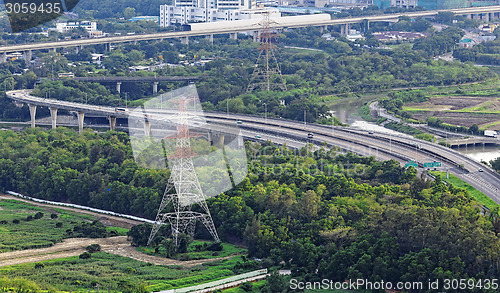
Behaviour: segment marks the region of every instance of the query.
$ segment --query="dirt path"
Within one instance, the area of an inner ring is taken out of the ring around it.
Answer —
[[[5,199],[11,199],[15,200],[29,203],[36,206],[44,207],[52,209],[61,209],[71,211],[76,213],[89,215],[93,216],[105,225],[108,226],[115,226],[125,228],[130,228],[134,226],[143,223],[138,221],[109,215],[105,215],[98,213],[90,211],[83,210],[75,208],[60,206],[56,206],[27,200],[10,195],[0,194],[0,200]]]
[[[62,243],[58,243],[48,248],[34,249],[25,250],[0,253],[0,266],[6,266],[24,263],[30,263],[42,261],[79,255],[85,251],[85,247],[95,243],[100,245],[102,250],[105,251],[118,247],[129,246],[130,244],[127,240],[127,236],[121,236],[117,237],[93,239],[87,238],[77,238],[65,239]]]
[[[176,265],[184,267],[190,267],[198,265],[205,263],[224,259],[228,259],[235,256],[231,256],[209,259],[196,260],[186,261],[182,261],[160,257],[148,255],[138,251],[133,247],[129,245],[124,247],[118,247],[108,251],[107,252],[118,255],[131,258],[140,261],[150,263],[157,265]]]
[[[65,239],[62,243],[58,243],[48,248],[26,250],[0,253],[0,267],[25,263],[31,263],[60,258],[75,256],[84,252],[86,246],[96,243],[100,245],[102,251],[117,255],[134,259],[139,261],[151,263],[157,265],[178,265],[184,267],[189,267],[219,260],[231,258],[233,256],[217,258],[187,261],[182,261],[155,256],[148,255],[138,251],[127,240],[127,236],[118,236],[120,237],[100,238],[96,239],[84,238],[77,238]],[[0,194],[0,201],[3,199],[13,199],[19,201],[26,202],[38,206],[47,208],[48,210],[57,208],[81,214],[91,215],[95,217],[105,225],[129,228],[135,225],[141,224],[141,222],[124,218],[101,214],[69,207],[57,206],[35,202],[8,195]]]
[[[20,264],[25,263],[31,263],[60,258],[75,256],[79,255],[85,251],[85,247],[92,244],[99,244],[102,251],[134,259],[139,261],[151,263],[157,265],[178,265],[184,267],[190,267],[201,264],[229,258],[233,256],[219,258],[188,261],[181,261],[155,256],[148,255],[138,251],[128,243],[126,235],[116,237],[92,239],[88,238],[73,238],[64,240],[62,243],[58,243],[53,246],[47,248],[26,250],[0,253],[0,267]]]

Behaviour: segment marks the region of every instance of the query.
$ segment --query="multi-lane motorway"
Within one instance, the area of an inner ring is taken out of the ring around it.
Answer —
[[[418,162],[421,167],[423,163],[438,161],[442,163],[441,170],[449,170],[450,172],[484,193],[498,203],[500,203],[500,174],[488,167],[452,149],[418,139],[407,137],[393,136],[389,134],[352,129],[347,127],[337,127],[325,126],[281,119],[274,119],[255,116],[221,113],[204,113],[208,123],[234,123],[241,121],[242,134],[253,139],[258,135],[263,139],[268,139],[279,144],[286,143],[295,147],[302,146],[309,141],[307,137],[309,133],[313,134],[312,142],[318,144],[325,142],[330,145],[339,146],[344,150],[353,152],[362,155],[372,155],[381,160],[395,159],[403,164],[413,159]],[[29,90],[7,91],[7,96],[18,102],[50,107],[55,108],[64,108],[70,110],[91,113],[104,116],[118,115],[113,108],[52,100],[31,96]],[[122,116],[126,116],[126,113],[118,113]]]
[[[188,31],[166,32],[146,34],[129,35],[87,39],[81,39],[52,42],[34,43],[4,46],[0,46],[0,54],[22,51],[62,48],[92,45],[142,41],[151,40],[158,40],[170,38],[186,38],[192,36],[198,36],[244,32],[259,30],[254,24],[246,26],[236,26],[234,22],[228,22],[222,28],[218,26],[214,27],[200,28],[195,31]],[[290,23],[281,23],[276,20],[270,27],[279,29],[285,27],[289,28],[313,26],[343,25],[368,21],[397,21],[400,16],[407,16],[411,18],[424,17],[431,17],[436,15],[441,12],[451,12],[460,15],[486,15],[488,20],[500,12],[500,5],[492,5],[494,6],[476,7],[456,9],[435,10],[405,13],[389,14],[370,16],[330,19],[325,20],[318,18],[317,20],[297,21]]]

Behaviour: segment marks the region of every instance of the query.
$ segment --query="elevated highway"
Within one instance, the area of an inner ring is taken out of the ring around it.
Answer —
[[[86,82],[107,83],[116,83],[116,90],[119,94],[121,91],[121,83],[140,82],[152,82],[153,84],[152,92],[153,94],[157,93],[158,89],[158,85],[160,81],[175,82],[193,82],[198,80],[200,78],[197,76],[161,76],[157,77],[153,76],[115,76],[111,77],[103,76],[99,76],[95,77],[74,77],[70,79]]]
[[[477,137],[468,137],[470,138],[459,139],[447,140],[446,143],[450,145],[452,147],[468,147],[483,146],[500,145],[500,138]]]
[[[153,40],[159,40],[171,38],[181,38],[187,43],[189,37],[194,36],[212,36],[218,34],[231,34],[235,37],[238,32],[259,31],[260,25],[251,24],[244,26],[235,26],[233,22],[228,22],[226,26],[222,27],[213,27],[207,26],[206,30],[200,25],[195,31],[184,31],[155,33],[108,37],[88,39],[81,39],[60,41],[3,46],[0,47],[0,62],[5,62],[7,53],[18,52],[24,52],[26,59],[31,59],[31,54],[32,50],[54,50],[58,48],[79,47],[91,45],[120,43]],[[412,18],[423,17],[431,17],[443,12],[451,12],[458,15],[464,15],[470,18],[478,18],[486,21],[500,17],[500,5],[491,6],[456,9],[437,10],[406,13],[401,13],[345,18],[331,19],[327,20],[320,18],[316,20],[312,20],[282,23],[276,21],[270,26],[277,29],[316,26],[343,25],[342,31],[346,32],[349,24],[356,23],[379,21],[396,21],[402,16],[407,16]]]
[[[150,76],[152,77],[146,76],[111,76],[113,77],[101,76],[103,77],[97,76],[99,77],[75,77],[70,79],[86,82],[98,82],[102,83],[111,82],[109,83],[118,82],[137,82],[154,81],[152,82],[159,81],[196,81],[200,78],[197,76],[162,76],[156,77]]]
[[[312,142],[318,145],[325,142],[330,146],[338,146],[344,151],[350,151],[359,155],[372,156],[380,160],[394,159],[404,164],[410,160],[416,160],[421,168],[424,162],[441,161],[443,166],[441,170],[449,170],[450,172],[484,193],[496,202],[500,204],[500,174],[476,161],[452,149],[418,139],[397,136],[381,133],[374,133],[342,127],[335,127],[312,124],[305,124],[300,122],[280,119],[272,119],[255,116],[220,113],[205,113],[205,117],[209,123],[219,124],[224,123],[234,123],[241,121],[242,134],[248,138],[255,140],[257,134],[262,139],[269,140],[281,144],[285,143],[297,147],[303,146],[308,142]],[[110,128],[115,129],[111,121],[117,117],[128,117],[128,112],[117,112],[115,108],[74,103],[47,99],[31,96],[29,90],[8,91],[6,95],[17,103],[27,103],[31,109],[37,106],[45,106],[55,110],[56,114],[52,118],[54,128],[58,108],[79,112],[80,132],[83,128],[83,117],[86,112],[104,116],[110,118]],[[148,120],[143,117],[136,117],[144,119],[146,135],[151,133],[151,126]],[[310,141],[308,137],[308,133],[312,133],[315,137]],[[32,127],[34,127],[34,113],[32,113]]]

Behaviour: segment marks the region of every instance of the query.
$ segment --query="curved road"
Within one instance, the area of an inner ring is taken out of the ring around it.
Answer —
[[[219,124],[224,123],[234,123],[241,120],[242,135],[255,139],[255,133],[261,135],[261,139],[267,139],[280,144],[284,143],[296,147],[302,146],[308,142],[308,133],[314,134],[314,138],[311,142],[318,144],[325,142],[330,145],[340,146],[343,150],[352,152],[362,155],[372,155],[381,160],[395,159],[403,164],[411,159],[417,161],[421,167],[424,162],[431,162],[438,161],[442,162],[442,170],[448,170],[459,178],[481,191],[500,205],[500,174],[488,167],[452,149],[418,139],[395,136],[377,132],[370,134],[366,131],[340,127],[325,126],[281,119],[274,119],[248,115],[204,112],[208,122]],[[7,91],[7,97],[19,102],[83,112],[108,116],[117,114],[113,107],[96,106],[34,97],[30,95],[30,90]],[[127,116],[125,112],[120,116]],[[479,172],[480,168],[484,172]]]
[[[151,40],[155,40],[169,38],[183,38],[191,36],[199,36],[217,34],[233,33],[258,30],[258,25],[253,24],[246,26],[236,27],[234,23],[229,23],[223,28],[206,28],[194,31],[167,32],[133,35],[106,37],[100,38],[71,40],[52,42],[22,44],[16,45],[0,46],[0,54],[12,52],[70,47],[89,45],[117,43]],[[299,27],[318,26],[360,23],[366,20],[371,21],[397,21],[400,16],[407,16],[412,18],[421,17],[429,17],[434,16],[441,12],[452,12],[459,15],[464,15],[494,13],[500,12],[500,5],[493,5],[491,6],[477,7],[454,9],[434,10],[405,13],[400,13],[357,17],[343,18],[338,18],[329,20],[299,21],[291,23],[275,23],[270,26],[273,28],[282,28],[286,27],[290,28]]]

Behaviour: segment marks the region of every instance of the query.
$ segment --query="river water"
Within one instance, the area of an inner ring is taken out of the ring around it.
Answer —
[[[329,108],[342,123],[345,123],[352,127],[369,131],[376,131],[391,134],[397,136],[402,136],[409,137],[411,136],[395,131],[391,130],[377,124],[365,121],[360,117],[359,112],[360,107],[362,107],[364,103],[363,101],[356,101],[347,103],[335,105]],[[500,146],[489,146],[487,147],[478,146],[464,148],[466,147],[457,148],[456,150],[478,161],[484,161],[488,162],[497,158],[500,157]]]

